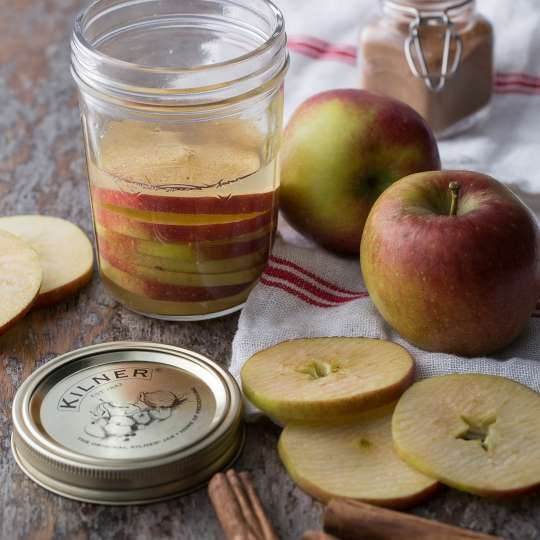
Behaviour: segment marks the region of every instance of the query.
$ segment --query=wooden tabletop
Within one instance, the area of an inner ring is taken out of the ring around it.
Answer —
[[[237,321],[235,316],[203,323],[168,323],[147,319],[129,312],[106,295],[96,273],[92,284],[71,300],[56,307],[33,312],[0,339],[0,539],[57,539],[204,539],[223,538],[204,489],[169,502],[135,507],[111,507],[83,504],[50,494],[26,478],[15,464],[10,449],[12,399],[18,386],[35,368],[62,353],[85,345],[115,340],[145,340],[188,347],[205,354],[226,366]],[[0,215],[39,213],[64,217],[80,225],[91,235],[91,223],[76,91],[69,72],[69,35],[74,17],[83,3],[77,0],[0,0]],[[237,467],[252,471],[256,486],[272,520],[283,539],[296,539],[306,528],[318,528],[321,507],[293,485],[282,468],[275,450],[279,430],[268,423],[248,426],[247,444]],[[417,514],[517,540],[540,539],[540,496],[536,495],[505,502],[489,501],[447,490],[427,504],[414,510]]]

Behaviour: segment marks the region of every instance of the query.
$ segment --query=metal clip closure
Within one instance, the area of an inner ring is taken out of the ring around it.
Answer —
[[[448,79],[456,72],[461,60],[463,45],[462,39],[456,30],[446,10],[438,15],[423,15],[419,10],[415,10],[415,20],[409,24],[410,33],[404,44],[404,51],[407,62],[414,76],[423,79],[427,88],[435,93],[443,89]],[[445,27],[443,53],[439,72],[430,72],[428,67],[420,34],[421,27],[440,26]],[[455,53],[451,59],[453,45],[455,45]]]

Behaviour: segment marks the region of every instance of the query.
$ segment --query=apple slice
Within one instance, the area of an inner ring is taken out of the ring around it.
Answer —
[[[187,287],[214,287],[239,285],[253,282],[258,279],[264,269],[264,264],[247,269],[234,272],[227,272],[208,274],[204,274],[200,272],[190,273],[173,271],[137,265],[117,256],[114,251],[105,244],[101,242],[100,249],[100,257],[105,260],[112,266],[126,273],[141,279],[169,285],[175,285]]]
[[[184,264],[189,262],[198,264],[208,261],[235,258],[270,248],[272,241],[272,235],[268,227],[263,227],[255,238],[250,238],[247,234],[248,239],[217,244],[206,242],[186,243],[182,244],[168,243],[139,239],[111,231],[97,224],[96,229],[99,242],[105,242],[114,248],[115,252],[123,257],[136,258],[140,255],[142,259],[149,256],[151,260],[157,258],[161,259],[166,258],[170,259],[169,264],[179,263]],[[155,262],[149,266],[156,266]]]
[[[39,261],[43,271],[43,280],[35,306],[39,307],[51,305],[60,301],[71,295],[91,280],[93,267],[93,248],[87,237],[80,228],[68,221],[55,217],[36,215],[23,215],[0,218],[0,230],[8,231],[29,243],[39,256]]]
[[[275,213],[269,212],[259,214],[249,218],[240,215],[228,222],[218,223],[180,224],[157,223],[132,218],[99,205],[94,204],[94,215],[98,224],[114,232],[147,240],[157,240],[163,242],[188,242],[218,240],[230,240],[237,236],[253,232],[267,225],[274,223],[277,218],[277,208]]]
[[[269,415],[282,422],[331,420],[348,416],[395,401],[412,382],[414,374],[414,360],[404,348],[394,343],[377,339],[342,337],[327,337],[286,341],[257,353],[248,360],[242,369],[241,376],[244,392],[247,398]]]
[[[198,301],[178,301],[156,300],[118,285],[116,282],[109,278],[107,272],[102,268],[102,279],[108,289],[110,289],[116,298],[120,299],[124,305],[136,311],[149,314],[148,313],[158,316],[190,316],[203,315],[220,312],[243,304],[247,298],[253,286],[250,286],[238,294],[214,300]]]
[[[153,224],[168,225],[191,226],[208,226],[235,223],[256,218],[269,211],[257,212],[251,212],[243,214],[222,214],[218,213],[214,214],[196,213],[191,214],[172,211],[159,212],[154,210],[138,209],[107,204],[100,204],[101,208],[119,215],[142,222]]]
[[[438,486],[437,481],[415,470],[399,459],[393,449],[391,429],[393,404],[364,413],[353,422],[335,425],[314,425],[288,424],[281,434],[278,447],[280,457],[293,481],[302,489],[314,497],[326,502],[332,498],[350,498],[388,507],[403,508],[417,504],[435,492]]]
[[[420,381],[407,390],[396,406],[392,426],[395,447],[400,457],[412,466],[450,486],[479,495],[509,495],[528,491],[540,485],[540,395],[518,383],[502,377],[477,374],[457,374],[435,377]]]
[[[239,294],[249,288],[253,284],[253,280],[241,284],[218,286],[186,286],[162,283],[154,280],[141,278],[141,277],[129,274],[118,268],[112,265],[105,259],[101,256],[100,261],[101,272],[120,287],[134,293],[151,299],[176,302],[193,302],[215,300]]]
[[[118,189],[111,189],[94,186],[92,190],[92,195],[97,202],[118,207],[123,207],[146,211],[163,213],[172,212],[187,214],[240,214],[269,211],[277,204],[278,196],[278,191],[273,191],[255,194],[233,195],[228,197],[182,196],[151,194],[125,191]]]
[[[0,231],[0,300],[0,334],[2,334],[29,311],[38,295],[42,279],[42,271],[37,253],[24,241],[8,232]]]
[[[148,255],[130,250],[128,244],[109,243],[101,233],[97,234],[99,248],[102,253],[111,252],[128,263],[150,269],[178,272],[208,274],[217,274],[251,269],[265,264],[267,260],[270,247],[241,256],[214,260],[205,260],[204,254],[199,260],[195,251],[191,256],[183,258],[161,257]]]

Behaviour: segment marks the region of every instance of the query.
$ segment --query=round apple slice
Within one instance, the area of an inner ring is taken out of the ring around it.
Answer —
[[[507,495],[521,493],[540,486],[540,395],[518,383],[502,377],[477,374],[457,374],[441,376],[423,380],[415,384],[402,396],[395,409],[392,428],[395,447],[400,457],[420,471],[433,477],[450,486],[479,495]]]
[[[0,334],[4,333],[8,328],[27,313],[32,306],[38,294],[42,279],[42,271],[38,256],[34,250],[21,239],[7,232],[0,230],[0,300]]]
[[[345,337],[325,337],[323,338],[299,339],[284,342],[257,353],[248,360],[242,369],[241,376],[244,393],[250,401],[270,416],[281,422],[331,420],[338,418],[353,416],[357,413],[395,401],[412,382],[414,374],[414,360],[404,348],[394,343],[376,339]]]
[[[278,447],[280,456],[289,474],[295,483],[312,496],[325,502],[333,498],[347,497],[387,507],[404,508],[417,504],[435,492],[439,482],[415,470],[399,459],[393,449],[391,429],[393,404],[364,413],[353,422],[335,425],[288,424],[281,434]]]
[[[29,243],[39,256],[39,261],[43,271],[43,280],[35,306],[39,307],[51,305],[64,299],[76,291],[91,280],[93,265],[93,251],[91,243],[80,228],[68,221],[55,217],[36,215],[23,215],[0,218],[0,230],[8,231]]]

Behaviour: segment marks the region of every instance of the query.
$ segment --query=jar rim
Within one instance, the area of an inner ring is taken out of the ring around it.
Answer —
[[[90,25],[105,14],[138,5],[152,4],[160,0],[94,0],[76,17],[71,42],[71,67],[74,78],[80,86],[93,89],[109,96],[137,102],[152,102],[157,100],[164,104],[171,103],[183,96],[198,94],[197,102],[212,102],[221,101],[223,97],[219,91],[237,85],[245,87],[248,81],[253,80],[251,91],[256,87],[256,79],[261,86],[280,73],[284,74],[288,65],[288,56],[286,45],[285,23],[282,11],[270,0],[255,0],[266,8],[270,19],[270,29],[262,35],[263,42],[247,52],[220,61],[191,66],[155,66],[131,61],[116,57],[98,49],[101,39],[92,42],[87,35]],[[254,0],[223,0],[223,2],[242,8],[253,10]],[[151,83],[158,79],[177,83],[181,80],[195,79],[195,84],[175,84],[160,86]],[[227,76],[227,71],[242,66],[240,75]],[[202,82],[203,77],[213,78],[210,83]],[[135,76],[143,80],[133,84]],[[231,94],[244,93],[239,90]],[[235,25],[240,28],[238,21]]]
[[[107,2],[109,0],[93,0],[90,4],[83,9],[77,16],[74,24],[73,35],[73,39],[89,53],[99,58],[104,59],[113,64],[132,66],[138,69],[155,72],[159,71],[166,72],[175,72],[179,73],[200,70],[207,70],[218,68],[252,58],[262,53],[273,45],[285,31],[285,25],[282,11],[276,6],[272,0],[259,0],[268,6],[274,14],[276,22],[272,33],[266,41],[251,51],[225,61],[186,68],[187,67],[175,67],[177,68],[154,66],[148,66],[116,58],[97,50],[84,36],[83,21],[90,11],[100,4]],[[127,0],[124,4],[129,4],[131,0]]]
[[[410,13],[412,14],[424,12],[445,12],[464,8],[476,2],[473,0],[419,0],[382,0],[383,6],[405,13]]]

